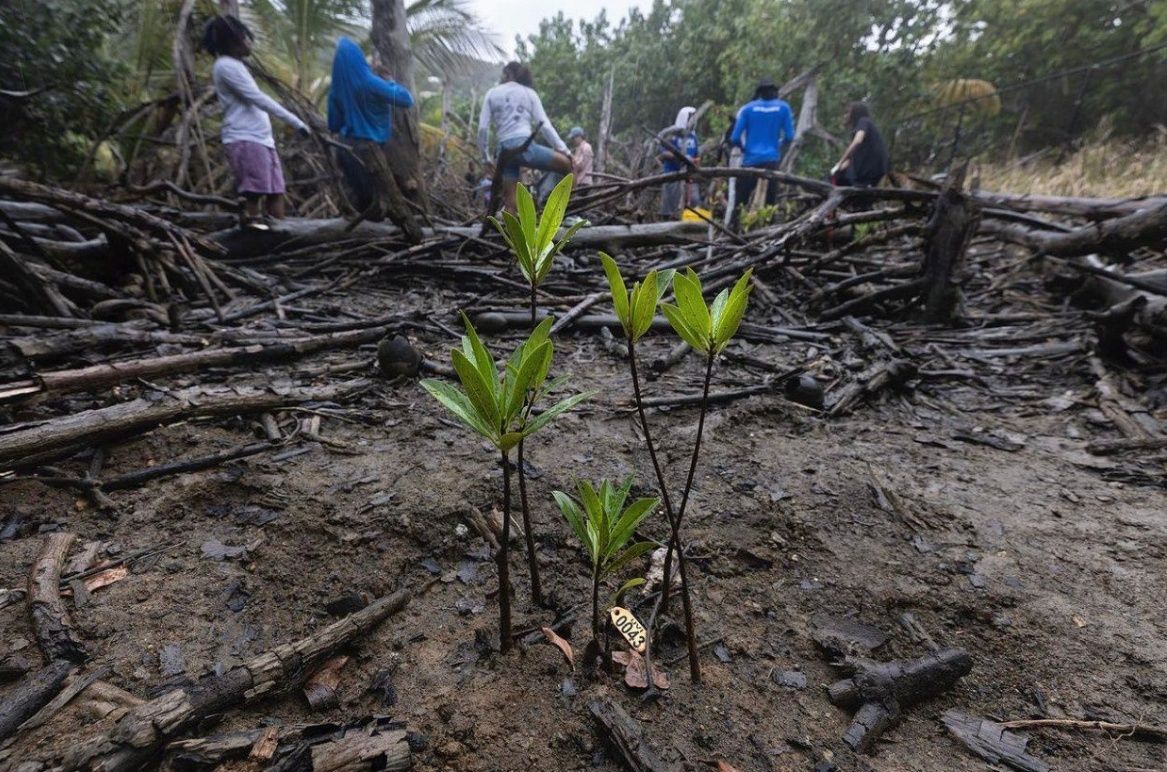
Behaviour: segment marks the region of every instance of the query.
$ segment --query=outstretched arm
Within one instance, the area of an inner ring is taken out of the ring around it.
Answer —
[[[240,99],[254,105],[299,130],[308,130],[307,125],[300,119],[262,91],[259,88],[251,74],[243,64],[236,66],[225,67],[221,71],[221,79],[225,85],[229,89]]]
[[[532,118],[536,125],[542,124],[540,132],[546,141],[559,152],[571,155],[565,143],[560,137],[545,113],[541,100],[536,92],[531,91],[532,101]]]
[[[407,108],[411,107],[415,104],[413,97],[407,89],[391,80],[384,79],[374,76],[369,79],[369,86],[376,93],[384,98],[392,105]]]
[[[484,97],[480,113],[477,139],[477,143],[481,156],[486,162],[490,162],[489,147],[489,130],[491,115],[489,104],[489,93]]]

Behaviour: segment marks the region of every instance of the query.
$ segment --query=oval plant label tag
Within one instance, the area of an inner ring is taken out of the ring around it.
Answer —
[[[610,617],[614,626],[634,650],[640,653],[644,653],[647,640],[647,633],[644,627],[629,610],[618,606],[610,609]]]

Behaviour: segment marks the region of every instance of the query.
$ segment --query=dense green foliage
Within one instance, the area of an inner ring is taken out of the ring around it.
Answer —
[[[0,131],[0,157],[16,157],[43,174],[75,169],[89,152],[90,138],[105,129],[119,110],[121,99],[119,87],[127,71],[122,62],[111,53],[108,41],[123,21],[124,4],[118,0],[16,0],[0,3],[0,89],[17,93],[0,96],[5,115]]]
[[[748,100],[759,77],[768,76],[781,83],[816,64],[821,65],[819,119],[826,130],[844,135],[842,115],[848,101],[867,99],[890,141],[900,143],[901,154],[922,158],[953,133],[960,109],[957,104],[935,113],[939,86],[954,79],[984,79],[998,87],[1005,110],[993,117],[970,103],[961,118],[963,143],[979,151],[1010,136],[1024,113],[1020,147],[1040,147],[1086,134],[1106,115],[1122,133],[1138,134],[1167,121],[1167,49],[1094,69],[1088,82],[1083,71],[1036,83],[1032,81],[1160,44],[1167,40],[1167,3],[1137,0],[865,0],[656,0],[646,12],[635,10],[615,26],[603,14],[591,21],[573,21],[561,14],[542,21],[539,33],[517,43],[519,54],[531,67],[549,113],[558,125],[582,124],[594,131],[599,123],[603,86],[609,69],[615,73],[613,131],[633,136],[644,126],[655,130],[670,123],[679,107],[711,100],[719,106],[703,128],[704,139],[724,132],[736,106]]]

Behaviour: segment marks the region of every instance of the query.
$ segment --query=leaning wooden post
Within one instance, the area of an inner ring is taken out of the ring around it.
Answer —
[[[979,223],[979,210],[962,189],[967,169],[965,164],[952,174],[944,190],[938,198],[931,218],[925,229],[926,249],[923,267],[925,287],[925,319],[932,323],[950,323],[958,316],[962,300],[960,287],[968,244]]]

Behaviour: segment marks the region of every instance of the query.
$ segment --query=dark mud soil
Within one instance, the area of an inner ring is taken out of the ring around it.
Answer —
[[[376,596],[439,578],[405,610],[356,643],[341,679],[339,707],[313,713],[299,691],[232,711],[201,733],[391,714],[425,737],[414,766],[424,770],[618,769],[586,711],[590,698],[609,696],[635,716],[664,758],[702,768],[722,760],[741,770],[809,770],[826,758],[843,770],[983,770],[987,765],[948,737],[938,717],[952,707],[999,720],[1043,716],[1167,723],[1167,500],[1161,488],[1106,481],[1082,449],[1090,411],[1045,407],[1048,388],[1004,402],[958,389],[944,398],[894,397],[830,422],[770,395],[718,406],[710,414],[687,527],[705,684],[690,686],[679,640],[668,641],[662,653],[672,684],[661,702],[644,704],[614,676],[589,682],[542,640],[503,656],[476,647],[476,637],[496,640],[495,567],[465,515],[497,504],[501,479],[493,453],[448,420],[415,382],[380,383],[341,416],[323,418],[322,434],[357,451],[308,443],[309,452],[279,461],[269,454],[111,494],[121,509],[115,518],[93,509],[69,492],[24,483],[0,488],[4,513],[28,518],[21,537],[0,545],[0,587],[22,587],[41,542],[35,531],[60,527],[116,553],[173,544],[72,612],[94,663],[112,668],[108,680],[145,698],[176,680],[227,667],[327,624],[326,603],[350,591]],[[587,601],[588,569],[549,495],[574,479],[652,475],[631,414],[619,404],[630,391],[623,364],[584,337],[560,344],[556,369],[572,373],[574,386],[610,390],[529,442],[530,484],[544,581],[559,612]],[[812,617],[840,615],[877,627],[890,636],[875,658],[916,657],[928,651],[896,621],[906,611],[938,642],[971,651],[974,670],[949,693],[916,708],[866,758],[853,755],[840,740],[850,716],[827,701],[824,686],[843,675],[811,638]],[[1030,751],[1062,770],[1167,769],[1167,747],[1080,731],[1031,731]],[[228,447],[252,436],[253,422],[241,419],[220,426],[196,422],[168,427],[112,449],[108,475]],[[7,763],[48,758],[100,725],[71,707],[47,726],[22,738]],[[650,414],[675,486],[680,487],[697,423],[695,408]],[[0,610],[0,656],[13,650],[38,656],[25,608],[19,604]],[[531,607],[520,543],[515,544],[516,630],[548,624],[557,613]],[[692,390],[701,365],[692,357],[649,386],[652,395]],[[227,382],[304,381],[303,365],[227,377]],[[1013,451],[953,438],[979,428],[1024,443]],[[900,510],[878,507],[872,475],[899,498]],[[246,552],[216,560],[203,549],[212,539]],[[780,686],[773,674],[804,673],[806,688]],[[388,670],[394,694],[373,693],[370,684]],[[430,340],[425,348],[442,359],[449,341]],[[644,358],[667,351],[668,341],[652,340]],[[579,651],[588,633],[584,622],[571,635]],[[664,537],[659,521],[646,530]]]

